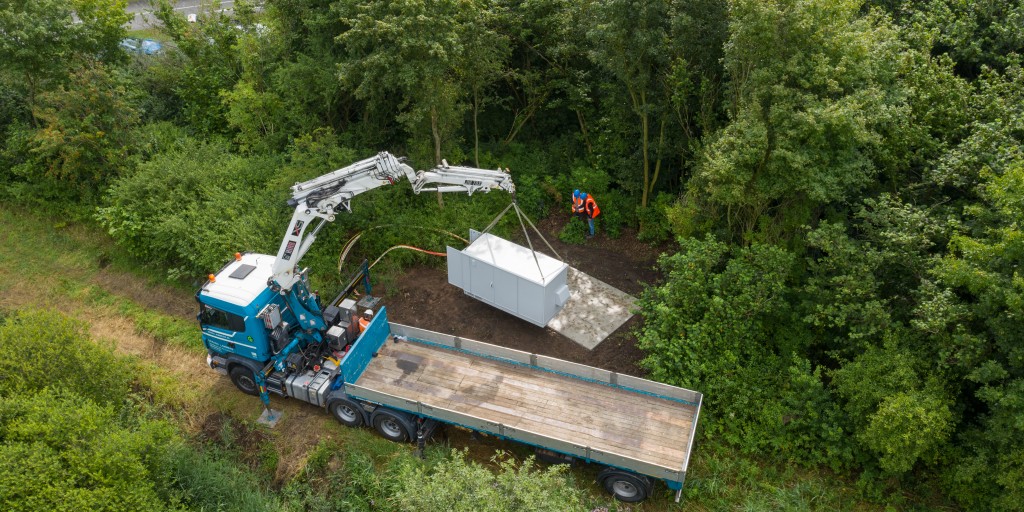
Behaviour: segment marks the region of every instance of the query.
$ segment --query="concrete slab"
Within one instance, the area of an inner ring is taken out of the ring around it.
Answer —
[[[574,268],[569,267],[567,281],[570,292],[570,298],[561,310],[546,326],[569,338],[591,351],[612,333],[633,316],[632,312],[636,299],[628,294]]]
[[[265,425],[272,429],[280,420],[283,414],[283,411],[265,408],[263,412],[257,420],[257,423]]]

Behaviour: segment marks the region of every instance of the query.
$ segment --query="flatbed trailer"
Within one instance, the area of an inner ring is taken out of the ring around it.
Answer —
[[[619,500],[638,501],[650,494],[652,479],[661,480],[680,497],[692,449],[702,400],[701,393],[600,369],[390,322],[383,308],[342,360],[326,405],[344,424],[373,424],[382,435],[400,440],[403,428],[409,439],[437,421],[516,441],[580,460],[610,467],[598,478]],[[344,420],[356,404],[362,417],[356,423]],[[342,394],[350,407],[337,408]]]

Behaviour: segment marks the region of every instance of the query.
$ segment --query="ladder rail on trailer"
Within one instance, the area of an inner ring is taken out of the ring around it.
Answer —
[[[596,462],[663,480],[670,489],[681,490],[686,475],[702,399],[700,393],[618,373],[453,336],[388,322],[383,309],[341,364],[345,393],[354,398],[565,454],[590,462]]]

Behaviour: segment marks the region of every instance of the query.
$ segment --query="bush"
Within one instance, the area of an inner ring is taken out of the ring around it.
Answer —
[[[280,505],[262,489],[260,483],[251,471],[236,463],[190,446],[179,439],[166,445],[154,463],[157,472],[154,476],[161,499],[170,503],[180,502],[193,510],[212,510],[265,511],[280,510]]]
[[[474,512],[550,511],[555,512],[586,510],[582,491],[575,486],[564,465],[554,465],[541,469],[531,457],[519,463],[500,450],[491,460],[499,466],[499,471],[495,473],[475,462],[467,461],[465,451],[452,450],[451,456],[428,469],[422,465],[412,463],[404,465],[398,477],[400,483],[395,495],[398,510],[411,512],[425,510],[438,510]]]
[[[276,241],[287,222],[287,211],[282,205],[285,191],[268,190],[266,184],[274,175],[275,161],[267,158],[246,158],[229,153],[225,143],[201,143],[194,140],[188,140],[142,165],[137,173],[117,181],[109,190],[105,207],[98,209],[98,219],[113,237],[132,254],[146,261],[169,266],[172,278],[182,275],[204,275],[219,268],[237,251],[276,252]]]
[[[601,210],[601,214],[596,219],[599,223],[599,229],[603,231],[611,238],[619,238],[622,228],[636,223],[636,201],[620,190],[611,190],[595,198]]]
[[[787,317],[788,307],[786,300],[789,272],[794,256],[774,246],[758,245],[743,248],[727,245],[710,236],[703,240],[680,239],[680,252],[660,258],[660,265],[667,278],[663,285],[646,289],[638,303],[645,322],[638,335],[638,346],[648,354],[641,364],[650,370],[653,380],[702,391],[709,415],[720,420],[704,424],[708,436],[718,435],[752,452],[784,443],[778,439],[784,412],[777,390],[785,383],[786,361],[778,355],[774,327]],[[800,396],[814,396],[812,388],[800,390]]]
[[[38,393],[20,394],[0,399],[0,506],[6,510],[65,510],[156,511],[168,509],[156,492],[148,465],[172,434],[172,428],[161,422],[143,422],[137,426],[127,427],[119,424],[116,410],[112,407],[99,405],[88,398],[68,391],[44,390]]]
[[[579,245],[585,243],[586,237],[589,232],[588,224],[579,217],[573,216],[570,220],[559,233],[559,239],[566,243]]]
[[[575,166],[570,173],[570,183],[573,189],[578,189],[582,192],[595,195],[595,198],[600,197],[608,191],[611,181],[611,177],[605,171],[586,166]]]
[[[657,244],[668,241],[671,235],[670,226],[666,214],[666,209],[670,206],[674,199],[670,194],[664,193],[659,193],[655,199],[645,208],[639,205],[636,209],[639,224],[638,239],[643,242]]]
[[[23,311],[6,318],[0,324],[0,397],[35,393],[46,388],[71,390],[100,404],[120,404],[130,392],[131,367],[109,350],[91,343],[81,324],[56,313],[41,311]]]

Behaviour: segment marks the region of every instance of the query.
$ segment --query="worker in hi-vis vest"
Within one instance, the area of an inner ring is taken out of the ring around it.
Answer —
[[[589,229],[589,233],[588,237],[592,237],[595,235],[594,220],[600,213],[600,210],[592,195],[590,195],[581,192],[580,196],[583,202],[584,208],[584,213],[587,218]]]
[[[581,220],[585,218],[584,203],[580,191],[577,189],[573,191],[572,202],[572,212],[573,216],[579,217]]]
[[[360,333],[364,332],[372,320],[374,312],[370,309],[367,309],[359,320],[358,324]]]

